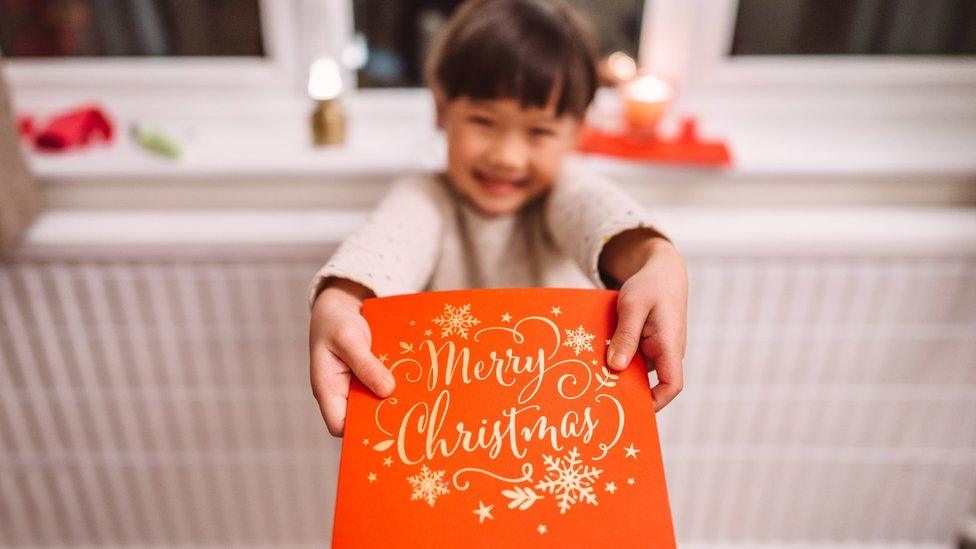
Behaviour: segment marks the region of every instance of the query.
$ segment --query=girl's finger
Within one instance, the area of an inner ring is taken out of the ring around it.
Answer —
[[[324,406],[321,402],[320,407],[328,429],[333,436],[338,437],[342,437],[344,432],[344,426],[347,404],[347,399],[337,394],[326,394]]]
[[[343,434],[347,400],[351,373],[346,365],[330,352],[326,351],[313,353],[313,362],[311,370],[311,386],[322,416],[330,433],[334,436],[339,437]]]
[[[648,314],[648,308],[642,304],[642,301],[631,298],[622,293],[618,297],[617,305],[618,321],[616,329],[607,350],[607,361],[611,368],[619,371],[625,369],[630,362],[637,350],[642,330]]]
[[[615,370],[622,370],[627,367],[637,350],[637,346],[640,341],[641,330],[647,317],[647,311],[640,301],[628,298],[623,293],[617,297],[617,327],[607,347],[607,363]]]
[[[332,352],[349,367],[359,380],[376,395],[382,398],[388,397],[395,387],[394,378],[388,369],[370,352],[368,342],[365,336],[357,330],[346,330],[339,333],[334,340],[335,345]]]
[[[663,340],[659,334],[647,338],[641,348],[650,363],[648,368],[656,371],[658,382],[651,390],[654,403],[655,412],[659,411],[674,399],[683,390],[683,369],[681,352],[676,344]]]

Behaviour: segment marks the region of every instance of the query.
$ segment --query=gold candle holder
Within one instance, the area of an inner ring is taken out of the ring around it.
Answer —
[[[342,144],[345,140],[346,128],[346,118],[337,97],[333,99],[316,100],[314,109],[311,114],[311,123],[313,142],[314,146],[325,146]]]
[[[309,96],[314,102],[314,108],[310,117],[313,144],[318,147],[341,144],[345,141],[346,127],[346,122],[340,101],[342,86],[342,78],[340,66],[334,59],[327,57],[321,57],[313,62],[309,71],[308,92]]]

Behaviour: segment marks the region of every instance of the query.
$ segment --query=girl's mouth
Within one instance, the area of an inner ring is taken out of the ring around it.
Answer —
[[[497,196],[505,196],[518,191],[527,186],[527,182],[523,179],[506,179],[488,175],[478,169],[473,171],[474,178],[481,188],[489,194]]]

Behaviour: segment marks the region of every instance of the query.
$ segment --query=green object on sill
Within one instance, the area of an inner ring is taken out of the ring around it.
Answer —
[[[144,149],[173,160],[179,159],[183,153],[183,147],[178,141],[160,132],[146,129],[137,125],[132,128],[131,134],[136,143]]]

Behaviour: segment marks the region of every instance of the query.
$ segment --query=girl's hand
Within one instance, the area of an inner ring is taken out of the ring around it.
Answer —
[[[658,383],[652,390],[655,411],[659,411],[678,395],[683,387],[683,361],[686,344],[687,274],[682,256],[671,243],[663,238],[624,233],[609,242],[604,252],[608,272],[613,276],[613,272],[631,274],[616,279],[624,281],[619,292],[617,305],[618,325],[608,348],[607,359],[609,366],[618,371],[626,368],[638,348],[648,360],[648,369],[656,370]]]
[[[365,287],[350,281],[338,279],[320,293],[313,305],[310,324],[309,344],[310,354],[310,374],[312,390],[329,431],[333,436],[340,437],[343,433],[351,375],[355,375],[379,397],[384,398],[393,391],[395,384],[392,374],[370,351],[371,335],[367,322],[361,314],[362,301],[371,294]]]

